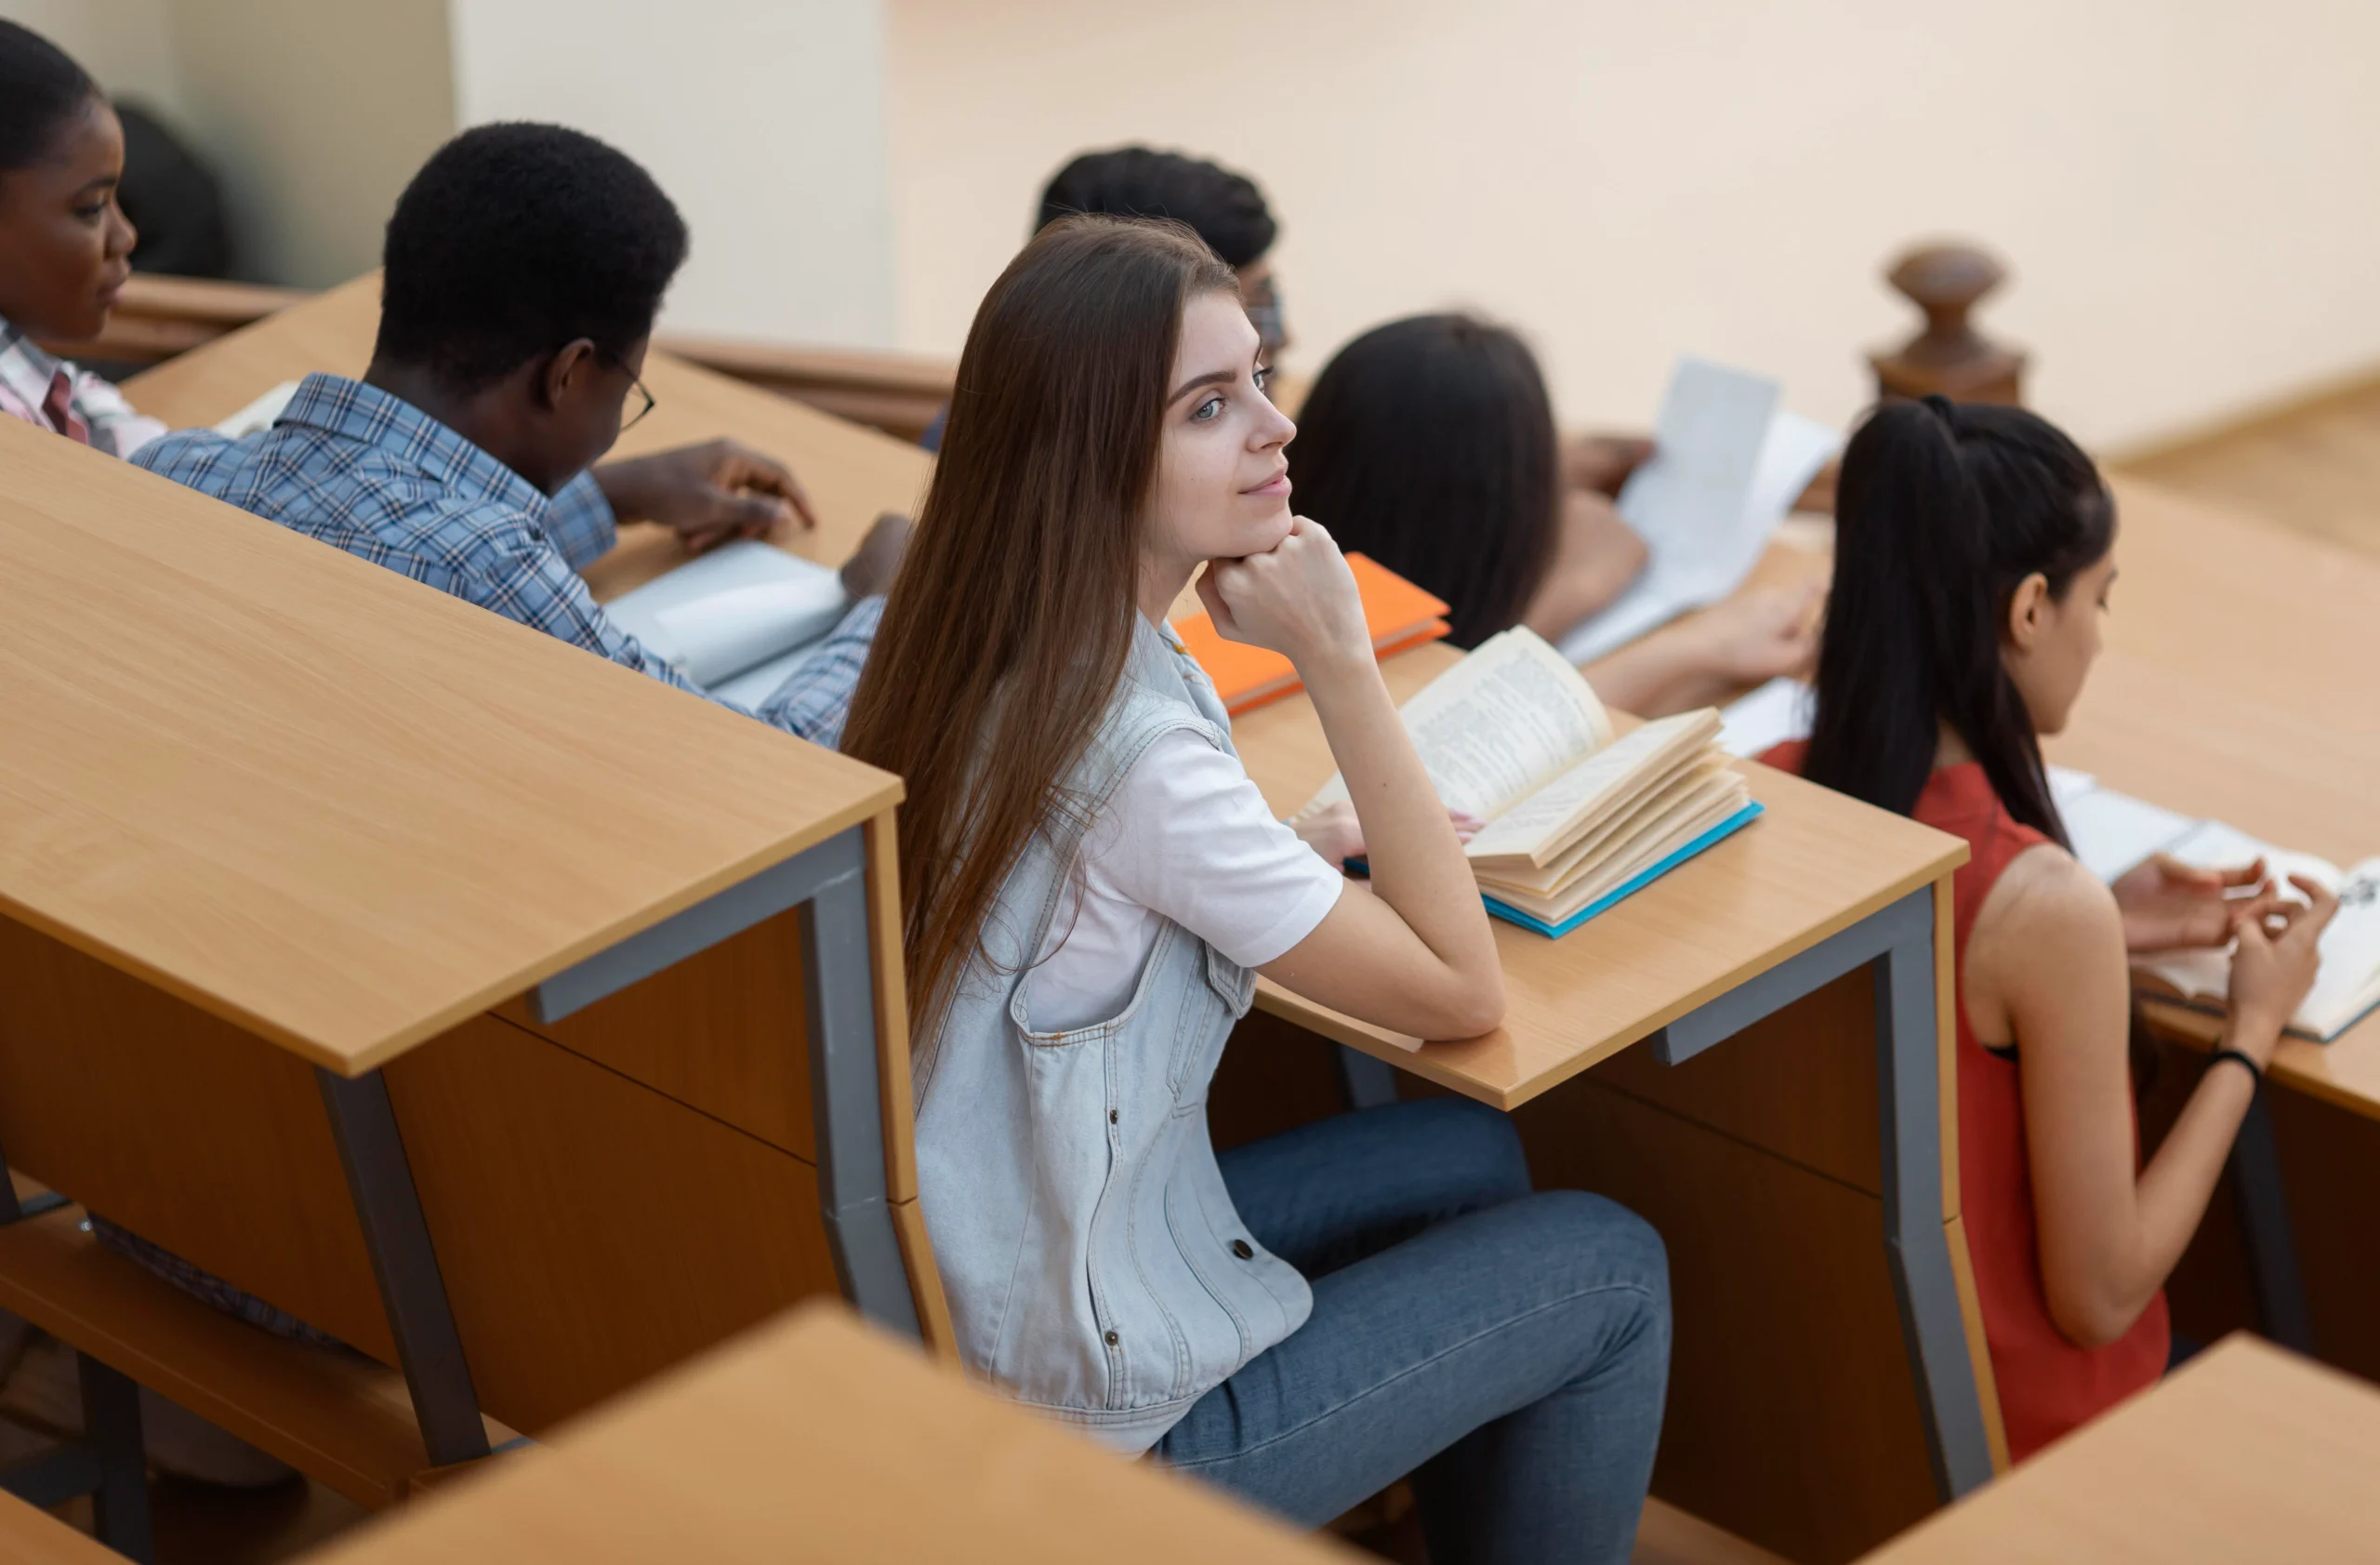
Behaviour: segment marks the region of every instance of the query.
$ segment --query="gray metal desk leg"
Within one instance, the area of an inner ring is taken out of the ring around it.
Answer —
[[[847,864],[814,888],[801,917],[801,940],[822,1212],[837,1273],[845,1296],[866,1317],[913,1338],[921,1334],[907,1271],[891,1216],[883,1126],[866,868],[857,828],[840,837],[848,851]]]
[[[1392,1063],[1342,1043],[1336,1046],[1342,1083],[1351,1109],[1363,1110],[1398,1102],[1397,1072]]]
[[[2269,1108],[2261,1085],[2253,1098],[2229,1155],[2241,1221],[2263,1333],[2273,1342],[2310,1356],[2314,1353],[2313,1335]]]
[[[1883,1202],[1887,1254],[1937,1488],[1946,1503],[1990,1481],[1993,1469],[1944,1222],[1940,1128],[1940,1091],[1932,888],[1911,894],[1925,898],[1926,917],[1906,921],[1900,933],[1873,963],[1881,1127]]]
[[[383,1077],[377,1069],[351,1080],[317,1067],[318,1081],[430,1463],[439,1467],[486,1456],[490,1449],[473,1387]]]

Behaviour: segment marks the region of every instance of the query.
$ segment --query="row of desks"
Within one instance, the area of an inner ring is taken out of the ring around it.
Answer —
[[[1263,1007],[1306,1028],[1517,1113],[1541,1179],[1593,1184],[1648,1212],[1671,1241],[1679,1308],[1677,1377],[1658,1489],[1685,1506],[1800,1558],[1846,1558],[1990,1474],[1999,1443],[1957,1222],[1955,1120],[1948,1095],[1947,880],[1963,845],[1757,768],[1753,789],[1771,808],[1761,826],[1561,943],[1501,929],[1514,1008],[1508,1027],[1488,1039],[1420,1050],[1268,988]],[[927,469],[918,453],[690,367],[657,359],[646,376],[659,401],[627,452],[730,433],[789,460],[823,516],[818,536],[778,540],[833,562],[878,512],[913,505]],[[374,301],[368,283],[353,285],[152,372],[132,388],[139,405],[176,424],[211,421],[276,382],[319,368],[357,371],[369,349]],[[1294,808],[1331,769],[1309,708],[1293,700],[1243,720],[1239,745],[1276,808]],[[652,792],[554,814],[557,856],[610,856],[654,808]],[[675,546],[656,529],[632,529],[589,577],[606,597],[669,564]],[[2141,497],[2126,492],[2126,605],[2188,582],[2147,555]],[[522,716],[537,748],[579,772],[611,767],[602,736],[580,744]],[[548,943],[450,1006],[540,982],[540,963],[572,960]],[[1392,661],[1385,670],[1400,695],[1426,682],[1451,655],[1428,647]],[[700,899],[699,885],[681,884],[610,921],[613,933]],[[461,665],[514,657],[466,641],[434,690],[443,699],[472,687]],[[2075,754],[2112,783],[2198,809],[2104,762]],[[626,673],[603,685],[604,722],[574,712],[593,732],[620,723],[613,687],[646,683]],[[554,799],[532,785],[483,802],[491,812]],[[2322,842],[2224,808],[2240,824],[2320,849]],[[473,865],[503,862],[501,842],[471,841]],[[807,804],[813,792],[754,781],[754,790]],[[295,786],[271,802],[284,813],[303,802]],[[376,922],[390,928],[393,903],[373,897]],[[424,776],[416,802],[449,801]],[[710,711],[644,685],[675,710]],[[798,748],[756,730],[774,755]],[[2119,632],[2110,668],[2134,652]]]

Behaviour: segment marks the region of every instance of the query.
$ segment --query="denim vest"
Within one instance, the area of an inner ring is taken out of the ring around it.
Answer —
[[[1145,620],[1138,622],[1128,670],[1092,742],[1066,782],[1086,808],[1036,834],[1002,886],[980,951],[968,962],[944,1016],[918,1053],[917,1160],[923,1204],[964,1360],[1024,1402],[1127,1454],[1147,1450],[1205,1393],[1306,1321],[1313,1296],[1296,1270],[1254,1243],[1231,1204],[1211,1148],[1205,1114],[1208,1088],[1232,1025],[1250,1005],[1254,975],[1167,920],[1122,1011],[1102,1022],[1054,1033],[1030,1029],[1031,964],[1055,918],[1064,916],[1086,823],[1105,808],[1117,784],[1160,734],[1187,728],[1231,754],[1227,717],[1202,670]]]

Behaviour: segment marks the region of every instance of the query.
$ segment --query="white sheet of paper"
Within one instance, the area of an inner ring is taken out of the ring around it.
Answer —
[[[1771,379],[1686,356],[1678,363],[1655,428],[1656,455],[1623,485],[1618,503],[1621,516],[1646,538],[1649,557],[1644,572],[1613,603],[1564,636],[1560,649],[1576,664],[1605,656],[1689,609],[1716,602],[1737,589],[1757,563],[1768,537],[1803,489],[1841,443],[1832,430],[1777,408],[1778,386]]]
[[[1722,726],[1718,743],[1723,749],[1739,758],[1752,758],[1777,744],[1809,736],[1814,716],[1815,692],[1792,677],[1779,675],[1721,710]]]
[[[823,638],[760,664],[746,672],[706,687],[709,693],[755,711],[780,689],[787,679],[821,652]]]
[[[2071,798],[2056,801],[2077,858],[2100,880],[2110,882],[2157,852],[2167,851],[2197,824],[2188,817],[2111,789],[2095,789]]]
[[[293,398],[301,382],[291,379],[276,385],[249,404],[214,425],[215,431],[235,440],[270,428]]]

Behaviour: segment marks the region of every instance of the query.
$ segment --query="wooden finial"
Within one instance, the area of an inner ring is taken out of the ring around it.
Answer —
[[[1974,306],[2005,278],[2002,264],[1978,246],[1943,244],[1915,248],[1899,257],[1885,276],[1891,285],[1919,307],[1927,318],[1924,329],[1895,351],[1869,355],[1881,396],[1920,397],[1937,393],[1957,401],[2018,404],[2025,353],[1990,341],[1976,331],[1968,317]]]

